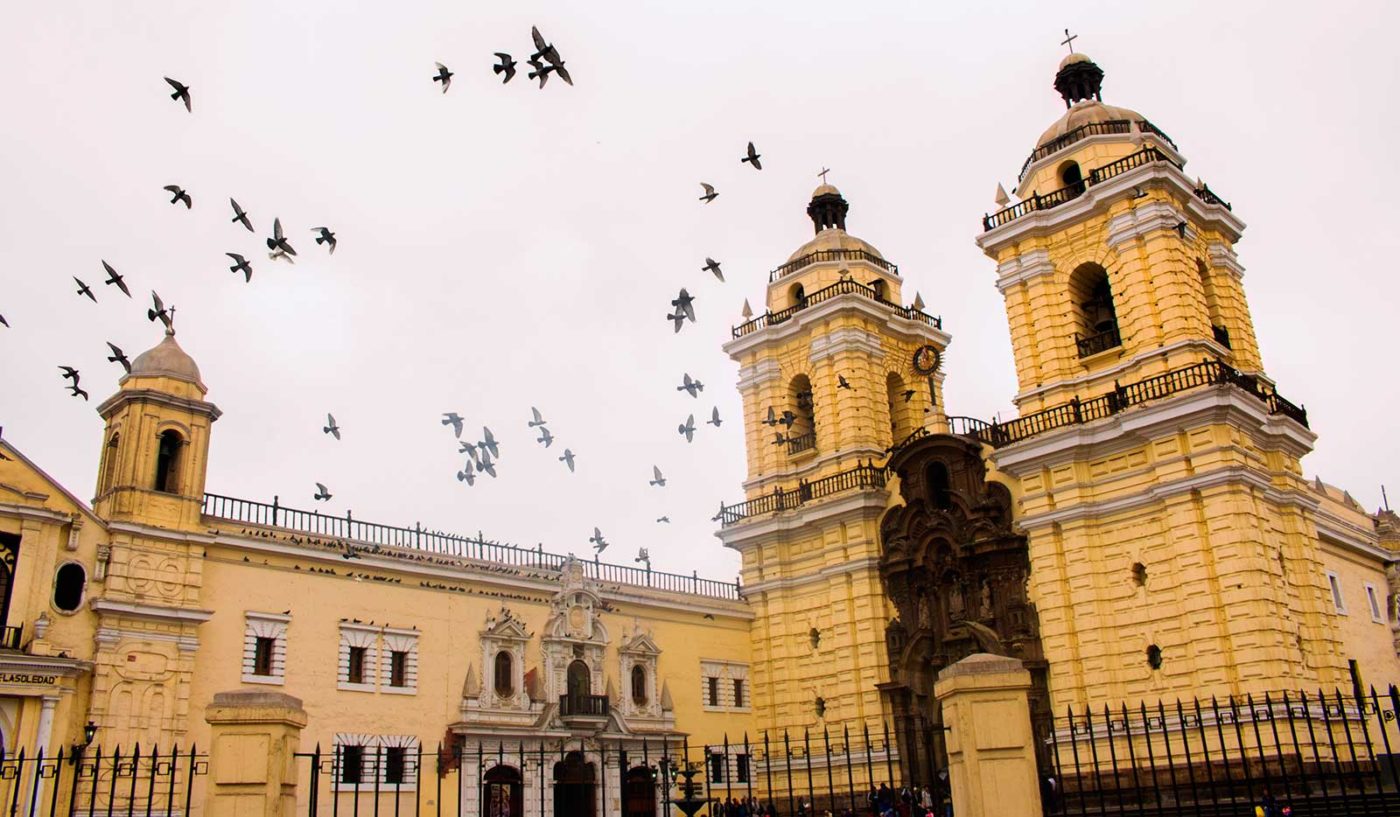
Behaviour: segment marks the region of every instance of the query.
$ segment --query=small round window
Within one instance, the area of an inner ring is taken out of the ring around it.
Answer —
[[[68,563],[61,566],[56,573],[53,598],[53,605],[62,612],[75,612],[82,603],[85,589],[86,573],[82,566],[76,563]]]

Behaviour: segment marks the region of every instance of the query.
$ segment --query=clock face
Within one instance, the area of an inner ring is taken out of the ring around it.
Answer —
[[[936,371],[940,362],[940,354],[934,346],[925,345],[918,348],[914,354],[913,363],[914,368],[920,375],[929,375]]]

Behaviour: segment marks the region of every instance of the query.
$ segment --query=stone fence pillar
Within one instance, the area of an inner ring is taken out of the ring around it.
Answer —
[[[1042,813],[1038,773],[1028,699],[1031,680],[1021,661],[1011,658],[977,653],[939,672],[934,695],[941,703],[944,723],[948,730],[946,742],[952,799],[956,817],[1039,817]]]
[[[211,727],[210,769],[205,804],[207,817],[294,817],[297,780],[294,754],[299,748],[301,731],[308,721],[299,698],[278,692],[244,689],[216,694],[204,717]]]

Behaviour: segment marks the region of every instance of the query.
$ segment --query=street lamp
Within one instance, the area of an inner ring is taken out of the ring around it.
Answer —
[[[76,765],[80,760],[85,751],[92,743],[99,728],[93,721],[89,720],[83,728],[83,735],[82,742],[73,744],[71,748],[70,760],[70,764]]]

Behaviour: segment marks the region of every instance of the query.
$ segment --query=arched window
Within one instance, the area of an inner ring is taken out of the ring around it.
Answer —
[[[790,291],[792,306],[798,307],[802,307],[806,305],[806,295],[804,286],[800,284],[794,284]]]
[[[791,380],[789,388],[789,396],[791,408],[785,410],[784,421],[788,443],[788,453],[792,454],[815,448],[815,421],[813,392],[810,380],[806,375],[798,375]]]
[[[1096,264],[1083,264],[1070,275],[1069,287],[1072,306],[1077,317],[1075,338],[1077,343],[1079,357],[1086,357],[1121,345],[1121,339],[1110,281],[1106,270]]]
[[[510,653],[504,650],[498,652],[494,661],[494,688],[497,696],[503,698],[511,697],[514,692],[513,662]]]
[[[927,472],[928,500],[933,507],[939,509],[948,509],[952,507],[949,469],[942,463],[936,461],[930,464]]]
[[[869,286],[873,291],[875,298],[881,301],[887,300],[887,289],[886,282],[882,279],[878,278],[871,282]]]
[[[82,603],[85,589],[86,574],[84,568],[76,563],[70,562],[61,566],[56,573],[53,596],[53,604],[59,610],[65,612],[75,612]]]
[[[887,399],[889,410],[891,437],[891,445],[900,442],[913,432],[915,424],[912,411],[914,394],[906,386],[901,374],[891,371],[887,376]]]
[[[569,697],[576,698],[591,695],[591,674],[586,664],[580,660],[573,660],[567,668],[567,690]]]
[[[645,668],[640,665],[634,665],[631,671],[631,691],[632,699],[635,704],[642,705],[646,704],[648,699],[647,690],[647,674]]]
[[[1070,161],[1063,164],[1058,170],[1060,179],[1069,196],[1076,197],[1084,192],[1085,186],[1080,167],[1077,162]]]
[[[170,493],[178,493],[178,486],[180,457],[183,441],[179,433],[173,430],[167,430],[160,435],[158,444],[157,463],[154,485],[155,490]]]

